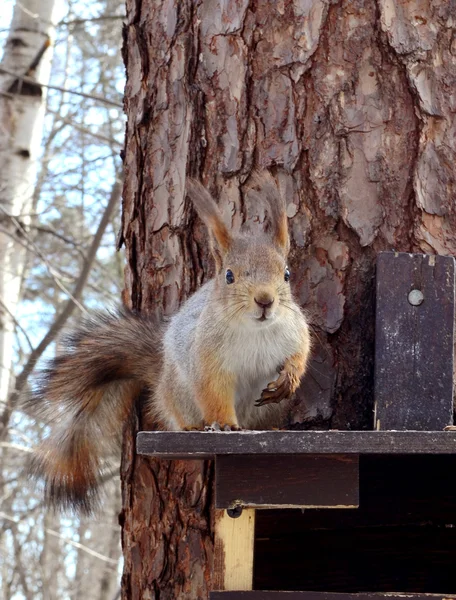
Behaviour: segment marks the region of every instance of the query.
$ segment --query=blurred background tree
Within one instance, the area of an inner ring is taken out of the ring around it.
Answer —
[[[80,318],[87,309],[118,303],[123,277],[123,255],[114,251],[120,223],[120,196],[122,173],[120,154],[124,131],[122,104],[124,73],[120,51],[124,5],[121,0],[81,1],[6,0],[3,4],[0,44],[3,50],[0,65],[0,464],[0,598],[111,600],[118,595],[120,539],[117,517],[121,500],[117,475],[107,473],[107,494],[102,513],[95,520],[52,514],[42,507],[42,490],[22,472],[27,455],[45,433],[43,425],[30,419],[21,409],[21,401],[41,360],[55,352],[55,344],[61,330]]]

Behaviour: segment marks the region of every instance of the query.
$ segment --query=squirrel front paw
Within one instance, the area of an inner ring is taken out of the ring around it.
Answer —
[[[268,386],[262,391],[261,398],[256,401],[254,405],[258,407],[273,403],[278,403],[292,395],[299,385],[299,378],[296,377],[284,368],[280,373],[278,379],[268,384]]]
[[[215,422],[210,425],[206,425],[204,428],[204,431],[240,431],[241,429],[240,425],[234,424],[221,424],[217,422]]]

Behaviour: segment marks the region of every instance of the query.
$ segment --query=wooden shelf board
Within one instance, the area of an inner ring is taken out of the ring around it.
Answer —
[[[456,431],[253,431],[231,432],[158,432],[142,431],[137,434],[137,453],[161,458],[208,459],[218,455],[249,455],[324,454],[452,454],[456,454]]]

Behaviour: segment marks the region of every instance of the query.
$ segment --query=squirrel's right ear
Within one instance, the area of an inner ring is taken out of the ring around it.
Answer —
[[[223,221],[222,216],[218,207],[213,198],[199,181],[188,179],[186,186],[187,193],[191,200],[199,216],[203,221],[207,227],[215,244],[212,249],[217,265],[221,267],[221,257],[228,252],[232,244],[232,237]]]
[[[290,248],[290,243],[288,231],[288,222],[285,202],[282,196],[275,180],[269,171],[254,171],[251,175],[249,182],[249,195],[260,205],[265,202],[269,213],[269,224],[273,242],[277,249],[286,257]]]

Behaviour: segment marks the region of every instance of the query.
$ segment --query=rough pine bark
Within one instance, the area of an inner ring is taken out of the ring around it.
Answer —
[[[186,174],[200,178],[218,198],[226,219],[235,230],[245,224],[261,228],[264,215],[244,197],[244,184],[253,167],[269,168],[277,177],[285,197],[293,241],[290,259],[295,294],[312,319],[315,344],[313,361],[290,414],[290,426],[302,428],[370,429],[373,423],[374,264],[377,253],[384,250],[454,254],[456,250],[455,175],[456,39],[454,33],[455,4],[447,1],[420,2],[403,0],[296,0],[292,2],[269,0],[222,2],[214,0],[127,0],[127,21],[124,32],[124,55],[127,71],[125,106],[127,115],[123,231],[127,252],[125,300],[130,306],[162,316],[170,314],[212,273],[206,234],[184,196]],[[125,557],[123,598],[206,599],[211,583],[212,550],[211,495],[211,466],[203,463],[162,462],[134,456],[134,432],[139,425],[137,416],[126,430],[123,470],[123,542]]]

